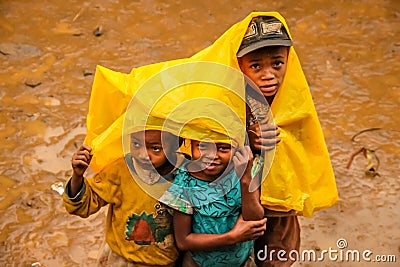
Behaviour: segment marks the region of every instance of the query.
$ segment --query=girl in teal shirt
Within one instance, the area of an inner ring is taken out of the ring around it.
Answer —
[[[174,182],[160,200],[174,209],[174,229],[177,246],[180,250],[185,251],[183,266],[217,267],[222,266],[256,266],[251,256],[254,244],[253,240],[262,235],[265,229],[266,219],[263,219],[264,212],[259,200],[259,190],[249,193],[249,187],[251,180],[252,155],[249,147],[234,148],[230,144],[222,143],[203,142],[192,140],[191,144],[192,150],[192,160],[177,170]]]

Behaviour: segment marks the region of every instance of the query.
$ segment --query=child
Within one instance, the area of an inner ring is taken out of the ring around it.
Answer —
[[[174,208],[174,227],[176,243],[180,250],[187,251],[183,260],[183,266],[187,267],[194,266],[256,266],[250,256],[253,250],[253,240],[260,236],[264,233],[266,219],[262,219],[265,212],[259,201],[259,191],[249,192],[249,185],[251,181],[251,168],[252,162],[251,151],[249,147],[237,148],[236,153],[230,144],[224,143],[203,142],[191,140],[192,161],[184,165],[176,171],[176,176],[173,184],[160,200]],[[253,225],[249,230],[239,226],[245,219],[248,225]]]
[[[286,72],[289,48],[293,44],[283,24],[274,17],[268,17],[257,17],[253,19],[239,49],[237,56],[240,68],[244,74],[254,82],[260,90],[268,104],[271,105],[277,92],[284,79]],[[264,236],[256,241],[255,248],[256,253],[263,250],[266,244],[269,250],[284,250],[288,253],[290,250],[299,249],[300,241],[300,227],[296,216],[290,216],[286,217],[268,217],[267,231]],[[278,137],[280,132],[275,125],[268,124],[266,120],[257,123],[257,116],[261,116],[264,114],[256,114],[250,112],[248,122],[249,139],[252,149],[257,153],[262,150],[267,151],[273,149],[280,140]],[[290,261],[286,262],[268,258],[263,261],[259,259],[260,254],[256,256],[256,261],[258,266],[277,266],[292,265]]]
[[[312,203],[319,198],[325,200],[323,195],[316,194],[311,201],[310,195],[301,192],[300,190],[311,191],[308,187],[310,183],[317,184],[315,180],[326,179],[325,187],[336,188],[334,178],[327,151],[319,124],[304,76],[297,58],[292,46],[292,41],[284,23],[278,19],[279,15],[275,12],[275,16],[254,16],[249,25],[238,51],[237,56],[240,69],[260,90],[266,100],[252,99],[248,94],[247,99],[250,106],[247,122],[250,143],[253,151],[257,153],[274,149],[277,144],[276,159],[287,158],[282,162],[275,163],[269,174],[269,184],[263,183],[262,190],[272,192],[276,188],[281,188],[281,193],[276,190],[273,195],[281,197],[274,199],[266,193],[262,191],[261,201],[279,209],[285,211],[288,206],[295,207],[307,216],[311,216],[313,209],[331,206],[337,198],[333,191],[325,195],[327,202]],[[265,214],[268,218],[267,229],[264,236],[255,241],[256,262],[258,266],[290,266],[293,262],[287,256],[291,250],[298,250],[300,243],[300,229],[297,217],[289,212],[273,212],[267,209]],[[309,155],[316,155],[321,162],[320,167],[315,159],[310,165],[316,164],[315,167],[326,168],[317,171],[315,176],[309,175],[310,179],[302,177],[311,171],[306,168]],[[268,122],[266,118],[269,111],[269,105],[281,124],[281,130]],[[277,255],[279,250],[284,250],[287,261],[278,259]],[[280,135],[284,128],[284,145],[280,144],[281,140]],[[288,153],[295,153],[291,160],[287,160]],[[275,254],[271,256],[268,252],[275,250]],[[295,190],[296,194],[291,194],[290,189]],[[291,74],[286,74],[290,66]],[[303,179],[303,184],[299,183]],[[294,195],[298,195],[295,200]]]
[[[69,213],[85,218],[99,211],[102,206],[109,205],[106,226],[106,244],[100,253],[98,262],[99,266],[133,266],[175,266],[175,262],[178,256],[178,252],[174,243],[172,224],[172,217],[167,207],[148,195],[138,184],[137,169],[143,169],[142,174],[154,170],[166,179],[152,179],[151,183],[155,186],[171,177],[176,163],[182,159],[177,156],[176,151],[180,145],[178,137],[170,133],[166,133],[167,142],[161,143],[161,130],[146,130],[130,134],[130,155],[115,161],[97,174],[92,178],[84,178],[83,176],[91,160],[91,148],[86,145],[81,146],[72,158],[73,175],[67,182],[63,199],[66,208]],[[148,182],[147,177],[138,177],[144,181]],[[132,175],[136,175],[134,180]]]

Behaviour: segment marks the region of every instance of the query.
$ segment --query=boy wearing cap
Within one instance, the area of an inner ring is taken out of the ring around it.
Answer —
[[[268,151],[274,149],[276,144],[281,141],[279,137],[280,131],[275,125],[268,123],[267,114],[272,103],[283,82],[286,72],[289,52],[292,42],[283,24],[276,17],[260,16],[252,19],[237,54],[239,66],[243,73],[255,83],[265,98],[265,101],[259,101],[248,94],[247,99],[250,104],[247,116],[247,128],[249,135],[250,144],[254,154],[264,154],[260,151]],[[279,217],[270,217],[271,213],[266,210],[266,216],[268,217],[267,228],[264,235],[255,242],[255,257],[258,266],[290,266],[293,262],[289,259],[286,261],[281,261],[275,257],[278,251],[283,250],[288,254],[291,250],[298,250],[300,243],[300,229],[297,217],[288,213],[280,213]],[[277,251],[274,255],[267,254],[273,250]]]

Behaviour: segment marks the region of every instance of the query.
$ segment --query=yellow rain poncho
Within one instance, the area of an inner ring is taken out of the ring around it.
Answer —
[[[287,25],[283,17],[278,12],[253,12],[225,32],[215,43],[189,58],[171,61],[135,68],[128,74],[118,73],[99,66],[97,68],[92,91],[87,119],[87,136],[84,142],[93,148],[94,155],[90,166],[97,172],[114,160],[123,156],[122,136],[126,111],[128,106],[132,107],[132,115],[139,106],[153,117],[162,118],[156,125],[151,126],[151,119],[136,123],[149,128],[160,129],[162,123],[167,117],[172,123],[168,130],[172,132],[178,131],[183,137],[201,140],[208,136],[215,141],[226,141],[223,136],[228,135],[239,144],[243,144],[243,131],[245,116],[242,82],[235,71],[240,71],[236,55],[243,37],[252,18],[258,16],[273,16],[280,20],[289,32]],[[331,206],[337,201],[338,195],[334,176],[329,156],[310,92],[294,47],[290,47],[286,76],[275,98],[271,108],[275,121],[281,132],[281,142],[277,145],[272,165],[269,172],[265,171],[261,191],[261,204],[270,209],[280,211],[296,210],[305,216],[312,216],[314,211]],[[197,67],[196,62],[217,62],[216,75],[210,75],[214,71],[201,67],[201,71],[188,70],[198,74],[190,77],[190,81],[185,84],[185,80],[174,81],[169,74],[167,78],[161,76],[166,71],[186,65]],[[222,108],[218,110],[218,103],[204,109],[211,111],[203,114],[190,114],[190,105],[178,110],[179,101],[202,105],[198,100],[203,98],[219,100]],[[163,84],[162,88],[171,94],[165,98],[152,95],[156,91],[146,94],[146,88],[153,88],[148,83],[152,78]],[[129,105],[135,94],[141,95],[139,104]],[[174,84],[182,85],[181,95],[178,91],[171,90]],[[208,116],[217,117],[217,123],[213,123]],[[179,128],[182,122],[188,119],[188,125]],[[204,91],[204,85],[196,79],[208,81]],[[231,117],[235,117],[232,124],[228,124]],[[132,120],[136,120],[141,117],[136,114]],[[236,89],[225,90],[232,86]],[[227,69],[223,70],[222,63]],[[217,92],[212,91],[217,87]],[[174,116],[168,117],[173,112]]]
[[[114,160],[129,152],[128,133],[144,130],[162,130],[170,132],[185,138],[199,140],[210,139],[216,142],[222,142],[231,143],[235,146],[244,143],[245,133],[245,111],[244,90],[245,82],[241,72],[229,66],[212,62],[182,59],[175,61],[156,64],[135,69],[129,74],[118,73],[99,66],[97,68],[92,91],[87,119],[87,127],[88,131],[85,143],[91,146],[93,150],[93,157],[90,165],[94,171],[98,172]]]

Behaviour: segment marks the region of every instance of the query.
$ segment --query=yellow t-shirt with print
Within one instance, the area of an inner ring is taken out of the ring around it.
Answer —
[[[139,186],[129,170],[124,158],[120,158],[109,165],[92,178],[85,178],[83,189],[85,189],[79,200],[69,198],[65,192],[63,195],[63,199],[66,209],[69,213],[85,218],[99,211],[101,207],[109,204],[106,225],[106,240],[108,244],[113,251],[126,259],[135,263],[139,266],[156,266],[169,265],[177,260],[178,252],[174,244],[171,212],[165,206],[150,196]],[[151,185],[155,187],[165,188],[168,182]],[[70,183],[68,179],[66,186]]]

